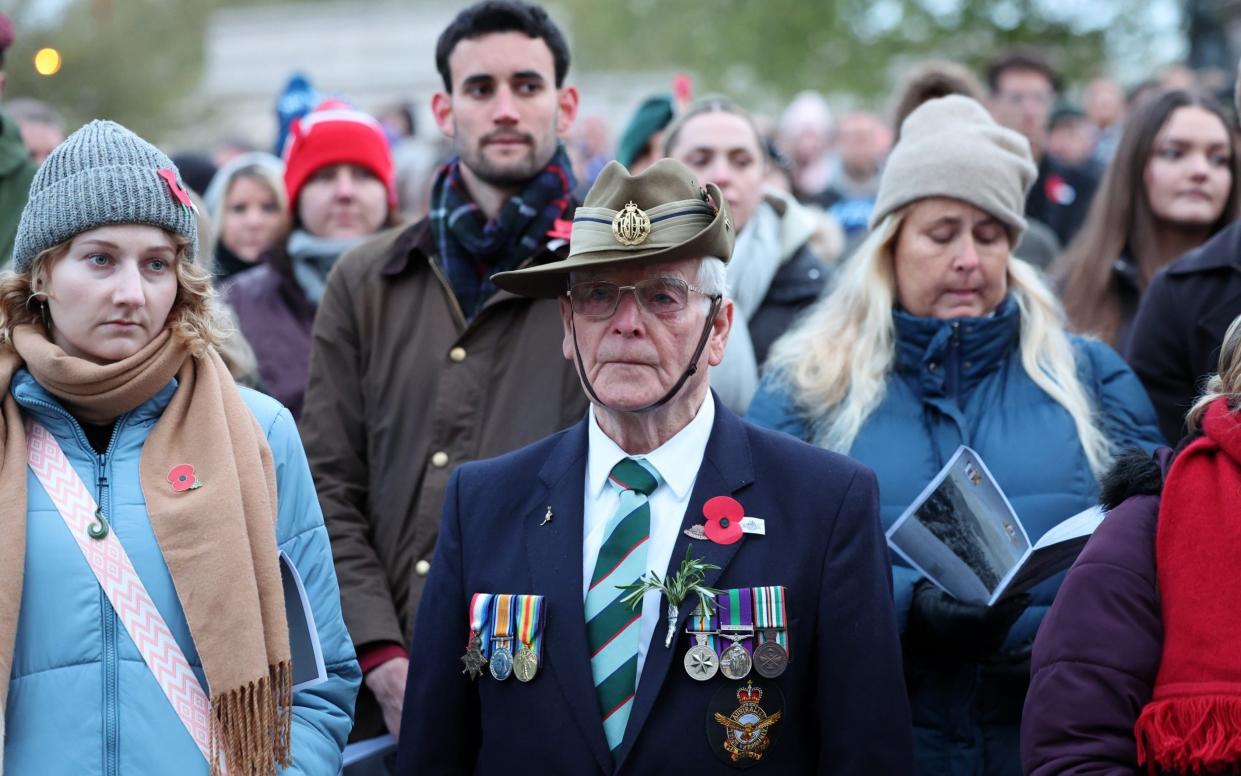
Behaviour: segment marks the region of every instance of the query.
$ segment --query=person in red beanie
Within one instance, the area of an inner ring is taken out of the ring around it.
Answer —
[[[1220,348],[1219,372],[1212,376],[1185,420],[1192,432],[1175,454],[1164,447],[1153,456],[1122,457],[1103,484],[1103,503],[1110,511],[1070,571],[1037,637],[1033,651],[1031,684],[1024,709],[1021,746],[1024,771],[1032,776],[1076,774],[1229,774],[1241,772],[1241,661],[1237,648],[1241,609],[1237,604],[1237,557],[1241,549],[1241,339],[1240,316],[1228,328]]]
[[[394,165],[382,126],[372,117],[336,100],[329,100],[292,124],[283,154],[284,177],[293,228],[285,244],[264,256],[256,267],[238,274],[224,286],[224,298],[235,309],[241,332],[255,350],[263,389],[300,417],[309,371],[312,324],[331,269],[341,255],[395,222],[396,196]]]

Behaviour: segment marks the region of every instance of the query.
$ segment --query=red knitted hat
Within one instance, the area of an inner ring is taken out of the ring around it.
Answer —
[[[290,210],[295,213],[300,190],[318,169],[335,164],[356,164],[372,172],[384,185],[387,191],[389,208],[396,208],[395,171],[389,147],[381,125],[371,116],[353,109],[343,102],[328,99],[312,112],[293,121],[283,153],[285,166],[284,177]]]

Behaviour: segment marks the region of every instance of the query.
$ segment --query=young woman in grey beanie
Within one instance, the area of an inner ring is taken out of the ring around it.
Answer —
[[[93,120],[55,149],[35,176],[17,233],[14,271],[0,276],[0,555],[0,707],[3,711],[3,770],[15,774],[184,773],[215,774],[337,773],[361,675],[342,619],[330,548],[297,430],[288,412],[270,398],[235,385],[214,347],[219,340],[209,274],[192,262],[199,246],[195,217],[180,174],[166,155],[117,123]],[[309,610],[284,597],[283,575],[301,578]],[[316,637],[322,661],[297,649],[303,635]]]
[[[1135,446],[1151,451],[1162,442],[1151,405],[1133,374],[1110,348],[1066,333],[1063,311],[1035,269],[1010,254],[1025,227],[1024,199],[1036,173],[1026,138],[995,123],[981,104],[965,96],[929,100],[908,116],[882,176],[869,236],[841,270],[836,288],[774,347],[748,419],[856,458],[876,470],[880,484],[882,521],[889,528],[962,444],[976,450],[1007,495],[1034,542],[1051,527],[1097,502],[1097,481],[1118,449]],[[1059,576],[1034,588],[1029,597],[990,607],[955,601],[901,561],[893,565],[893,581],[906,658],[906,679],[913,713],[917,766],[919,774],[1019,774],[1018,733],[1033,636],[1059,585]]]

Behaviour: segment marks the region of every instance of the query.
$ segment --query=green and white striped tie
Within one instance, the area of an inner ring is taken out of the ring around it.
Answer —
[[[636,688],[641,605],[634,610],[620,600],[625,593],[617,586],[635,583],[646,573],[651,517],[648,497],[661,482],[658,472],[646,461],[627,458],[618,463],[610,473],[609,484],[621,491],[617,511],[608,522],[585,603],[585,613],[591,657],[591,670],[600,705],[606,739],[613,752],[621,742],[630,713]]]

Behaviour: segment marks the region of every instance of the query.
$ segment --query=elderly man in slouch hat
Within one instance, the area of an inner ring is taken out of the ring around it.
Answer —
[[[459,467],[449,483],[437,549],[414,632],[401,733],[398,773],[493,773],[520,763],[543,773],[724,773],[753,766],[772,773],[897,774],[910,772],[912,743],[874,474],[854,461],[744,423],[716,401],[708,387],[708,369],[720,362],[734,313],[723,282],[735,234],[719,188],[703,189],[681,163],[664,159],[635,177],[615,162],[606,167],[575,215],[568,259],[495,275],[496,286],[522,296],[560,299],[564,357],[574,364],[591,408],[579,424],[511,454]]]

